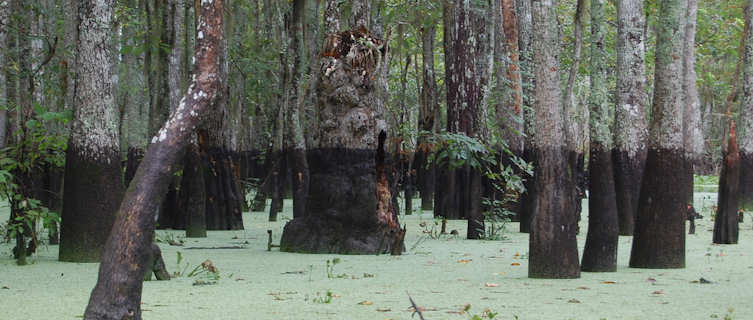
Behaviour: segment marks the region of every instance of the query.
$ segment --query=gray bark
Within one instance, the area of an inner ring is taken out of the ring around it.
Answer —
[[[4,70],[0,70],[0,149],[5,148],[7,140],[7,113],[5,109],[7,105],[6,92],[7,87],[6,84],[6,74]],[[6,46],[8,27],[7,28],[10,9],[10,0],[0,0],[0,45]],[[6,66],[6,59],[5,50],[0,50],[0,66]]]
[[[742,195],[741,200],[743,207],[749,210],[753,207],[753,0],[748,0],[747,3],[745,21],[745,33],[743,57],[744,60],[742,90],[742,107],[739,131],[740,135],[739,141],[741,158],[741,179],[740,179]]]
[[[683,56],[683,82],[684,102],[685,108],[683,114],[683,118],[684,128],[683,132],[686,155],[691,162],[691,165],[697,164],[703,155],[704,151],[704,146],[701,128],[701,122],[700,97],[696,85],[695,56],[695,44],[696,24],[698,8],[698,0],[688,0],[686,19]]]

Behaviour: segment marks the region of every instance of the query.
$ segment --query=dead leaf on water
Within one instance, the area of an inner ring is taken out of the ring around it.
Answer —
[[[373,305],[373,302],[366,300],[360,302],[357,304],[362,305]]]
[[[584,290],[589,290],[589,288],[584,286],[580,286],[575,289]]]
[[[389,308],[377,308],[376,311],[381,312],[388,312],[392,310]]]
[[[575,299],[572,299],[568,300],[568,303],[581,303],[579,300]]]
[[[495,283],[486,282],[485,285],[485,287],[497,287],[500,285]]]
[[[662,290],[656,290],[658,291],[653,291],[652,294],[657,295],[665,294],[664,293],[664,291]]]
[[[515,262],[510,265],[512,266],[520,266],[520,263],[516,262]]]
[[[601,284],[616,284],[616,282],[614,281],[601,281]]]
[[[472,261],[472,259],[461,259],[457,262],[459,263],[466,264]]]

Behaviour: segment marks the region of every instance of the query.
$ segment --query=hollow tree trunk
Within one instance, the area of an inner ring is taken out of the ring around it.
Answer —
[[[80,262],[95,262],[100,260],[104,243],[108,236],[123,193],[119,152],[118,114],[115,103],[111,71],[112,57],[108,52],[110,37],[109,27],[112,23],[114,4],[112,0],[91,0],[78,2],[78,32],[76,63],[75,67],[76,75],[74,103],[74,121],[66,155],[65,182],[59,259],[63,261]]]
[[[739,204],[740,168],[740,156],[736,136],[736,130],[734,121],[730,119],[729,126],[729,134],[727,146],[723,153],[723,164],[719,183],[718,200],[716,216],[714,220],[713,237],[713,243],[722,244],[737,244],[739,234],[738,226],[739,222],[738,213]]]
[[[534,31],[533,46],[536,82],[535,93],[536,112],[535,119],[535,140],[536,152],[535,187],[536,191],[533,203],[533,213],[529,238],[529,262],[528,275],[532,278],[580,278],[576,235],[577,222],[570,194],[575,182],[569,173],[570,169],[565,138],[565,125],[559,81],[559,65],[557,60],[559,49],[558,27],[556,17],[556,5],[551,1],[536,1],[531,3]]]
[[[320,126],[315,138],[319,145],[307,153],[310,175],[310,187],[305,216],[295,218],[286,224],[281,241],[281,250],[291,252],[369,254],[402,251],[401,230],[391,204],[391,197],[385,164],[386,156],[384,151],[387,129],[379,112],[384,109],[382,97],[375,86],[380,81],[371,77],[381,75],[382,64],[388,52],[386,43],[361,29],[328,34],[319,63],[322,71],[317,88],[318,110]]]
[[[645,106],[648,101],[645,88],[645,67],[644,58],[645,46],[643,6],[643,0],[620,0],[618,4],[617,71],[617,81],[614,135],[615,148],[613,152],[614,166],[616,199],[618,214],[620,235],[632,235],[634,228],[646,155],[647,125]]]
[[[660,12],[661,18],[657,34],[657,46],[654,94],[648,148],[648,152],[639,201],[630,261],[630,266],[640,268],[685,268],[685,223],[686,199],[684,194],[678,191],[678,187],[684,180],[686,159],[683,144],[682,128],[683,100],[681,79],[676,76],[682,72],[682,61],[676,57],[682,57],[686,6],[684,0],[662,0]]]
[[[167,191],[176,164],[180,159],[192,133],[200,121],[199,116],[208,111],[212,101],[216,96],[219,86],[217,76],[219,43],[222,36],[223,0],[202,1],[201,23],[198,24],[198,32],[203,35],[197,41],[194,52],[196,61],[195,69],[196,76],[176,112],[154,138],[131,186],[128,190],[120,207],[119,213],[111,235],[107,241],[95,288],[92,292],[84,316],[88,320],[102,320],[141,319],[141,303],[142,283],[154,233],[154,213]]]
[[[612,161],[612,133],[610,129],[610,113],[608,101],[605,40],[606,28],[604,9],[605,0],[591,0],[591,56],[590,60],[591,90],[589,98],[590,118],[590,134],[589,183],[590,187],[588,232],[581,265],[582,271],[599,272],[616,272],[618,237],[618,223]]]

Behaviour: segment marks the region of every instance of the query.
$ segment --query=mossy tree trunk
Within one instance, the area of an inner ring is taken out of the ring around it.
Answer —
[[[142,163],[120,206],[119,212],[111,234],[106,243],[96,285],[91,294],[84,316],[88,320],[102,320],[141,319],[142,315],[141,305],[142,283],[146,269],[146,263],[150,255],[155,225],[154,212],[160,205],[167,191],[177,163],[181,160],[185,149],[194,130],[200,121],[200,116],[208,112],[220,88],[218,76],[218,56],[220,52],[220,42],[223,35],[223,14],[224,4],[222,0],[202,1],[200,23],[197,24],[199,36],[194,51],[196,61],[194,69],[195,77],[177,109],[170,119],[152,140]]]
[[[641,184],[646,155],[647,129],[646,106],[648,99],[645,88],[645,48],[643,0],[620,0],[618,4],[617,69],[616,76],[617,80],[616,101],[614,128],[614,139],[615,147],[613,151],[616,199],[618,214],[620,235],[632,235],[634,229]]]
[[[558,24],[556,18],[556,1],[536,0],[531,3],[534,32],[533,47],[536,80],[535,93],[536,114],[535,119],[535,146],[536,150],[535,187],[536,191],[533,203],[533,216],[531,217],[529,249],[529,262],[528,275],[532,278],[576,278],[580,277],[576,235],[577,222],[570,194],[574,184],[567,152],[565,118],[559,81],[559,64],[557,60],[559,49]]]
[[[723,151],[723,161],[719,184],[717,211],[714,221],[713,236],[713,243],[722,244],[735,244],[738,242],[739,230],[738,226],[739,222],[738,213],[740,193],[740,155],[736,137],[736,129],[734,120],[729,120],[728,142]]]
[[[493,27],[489,15],[492,11],[489,3],[465,0],[452,3],[444,2],[443,14],[445,33],[445,62],[446,74],[454,76],[446,78],[447,102],[447,132],[462,134],[486,142],[488,134],[486,124],[487,108],[485,101],[492,69]],[[466,165],[456,169],[449,169],[449,164],[441,162],[435,204],[435,214],[450,219],[466,218],[468,222],[467,238],[478,239],[484,233],[484,218],[480,209],[481,197],[481,170]]]
[[[704,140],[701,129],[701,122],[700,97],[696,86],[695,55],[695,47],[696,25],[698,6],[698,0],[688,0],[687,5],[685,31],[683,53],[683,80],[682,87],[684,98],[683,125],[683,142],[687,159],[686,168],[685,180],[683,184],[683,191],[686,197],[686,204],[692,205],[693,199],[693,177],[696,167],[700,168],[704,152]]]
[[[748,0],[745,12],[745,27],[744,52],[743,85],[743,90],[741,120],[740,150],[741,164],[741,205],[747,210],[753,210],[753,30],[753,0]]]
[[[686,159],[683,142],[683,125],[682,121],[683,109],[682,79],[676,75],[682,74],[682,63],[686,10],[686,0],[662,0],[661,4],[657,40],[655,81],[646,165],[640,195],[629,266],[639,268],[685,268],[685,228],[686,194],[677,191],[682,184],[686,173]]]
[[[75,69],[76,76],[74,102],[74,119],[66,156],[64,203],[62,215],[60,250],[59,257],[61,261],[82,262],[100,262],[103,246],[111,229],[123,192],[119,151],[118,112],[115,103],[112,70],[112,56],[109,51],[110,34],[114,11],[114,2],[110,0],[90,0],[78,2],[78,22],[77,51]]]
[[[535,129],[534,120],[535,116],[534,91],[535,80],[532,43],[533,37],[533,26],[531,6],[531,1],[515,1],[516,16],[518,27],[518,40],[520,55],[520,60],[521,78],[523,97],[523,114],[525,138],[524,139],[524,151],[523,156],[524,160],[536,166],[536,147],[534,142],[535,134]],[[536,194],[535,185],[536,176],[532,176],[527,178],[524,184],[526,191],[522,195],[520,199],[520,232],[530,232],[530,220],[533,215],[534,206],[533,203]]]
[[[590,116],[589,187],[590,185],[588,231],[587,238],[583,253],[582,266],[582,271],[599,272],[616,272],[618,237],[618,222],[612,160],[612,133],[610,129],[610,105],[608,101],[606,61],[607,55],[605,45],[606,26],[604,11],[604,0],[591,0],[591,52],[590,63],[591,87],[589,99]]]

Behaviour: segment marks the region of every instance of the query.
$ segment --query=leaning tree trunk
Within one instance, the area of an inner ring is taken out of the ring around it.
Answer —
[[[590,186],[588,232],[583,254],[582,265],[582,271],[599,272],[616,272],[618,237],[618,220],[615,195],[614,177],[612,161],[612,133],[610,129],[610,112],[608,100],[605,44],[606,26],[604,12],[604,0],[591,0],[591,59],[590,63],[591,87],[589,99],[590,117],[589,186]]]
[[[683,185],[683,191],[686,196],[686,204],[692,205],[693,201],[693,176],[695,171],[694,167],[700,167],[701,161],[703,157],[703,151],[704,143],[701,128],[701,121],[700,98],[696,85],[695,58],[695,45],[696,25],[698,6],[698,0],[688,0],[687,5],[683,55],[683,92],[684,100],[683,123],[683,134],[685,153],[687,158],[685,179]]]
[[[686,7],[684,0],[662,0],[660,12],[661,18],[657,33],[657,43],[655,81],[651,123],[645,172],[642,184],[629,266],[640,268],[685,268],[685,223],[686,199],[684,194],[677,190],[684,180],[686,159],[683,144],[682,125],[683,106],[682,81],[677,75],[682,73],[682,60],[678,58],[683,54],[684,24]]]
[[[385,161],[386,157],[385,143],[387,128],[379,113],[383,108],[384,101],[376,87],[378,81],[371,78],[381,74],[382,63],[387,55],[387,43],[362,29],[328,34],[320,63],[319,83],[317,87],[318,111],[320,126],[315,138],[319,145],[307,152],[310,175],[310,189],[304,217],[297,217],[286,224],[281,241],[281,250],[291,252],[369,254],[387,252],[399,253],[403,249],[402,234],[396,215],[392,207]]]
[[[645,67],[644,58],[645,52],[644,21],[642,0],[619,0],[618,5],[617,70],[616,74],[617,82],[614,130],[614,139],[615,147],[613,152],[616,200],[618,213],[620,235],[633,235],[638,202],[646,155],[647,125],[645,106],[648,100],[645,88]]]
[[[472,137],[483,142],[487,140],[486,116],[487,110],[485,99],[492,67],[492,43],[493,39],[492,26],[488,18],[487,8],[469,0],[452,3],[445,3],[443,13],[445,21],[445,61],[446,73],[458,75],[446,78],[447,92],[447,131]],[[438,177],[435,214],[450,219],[464,218],[468,220],[467,235],[468,239],[479,239],[484,231],[484,219],[481,209],[481,169],[472,167],[468,163],[456,169],[450,169],[448,163],[441,163],[441,172]]]
[[[79,2],[78,11],[79,30],[77,42],[74,122],[66,156],[64,196],[59,254],[60,261],[85,262],[96,262],[100,260],[104,243],[108,236],[123,193],[119,151],[118,114],[113,93],[111,55],[108,50],[110,38],[110,28],[113,18],[114,4],[112,0],[89,0]]]
[[[524,140],[524,160],[536,166],[536,148],[534,140],[535,136],[535,128],[534,121],[535,115],[534,90],[535,80],[532,43],[533,37],[533,27],[531,7],[531,1],[515,1],[516,9],[516,15],[518,26],[519,35],[518,39],[520,54],[520,64],[524,112],[523,110],[525,139]],[[534,212],[534,200],[536,196],[535,183],[536,177],[532,176],[527,178],[524,183],[525,191],[520,199],[520,232],[530,232],[530,220]]]
[[[154,138],[119,209],[118,216],[106,245],[96,285],[92,292],[83,319],[102,320],[141,319],[141,296],[144,276],[154,233],[154,212],[160,205],[166,193],[177,164],[181,159],[190,137],[200,121],[199,116],[207,112],[216,96],[219,88],[218,69],[218,60],[220,41],[223,36],[223,0],[202,1],[201,8],[202,12],[198,29],[198,35],[195,50],[195,78],[174,114]]]
[[[745,21],[746,29],[744,42],[745,44],[744,51],[743,90],[741,120],[740,150],[741,164],[741,206],[747,210],[753,210],[753,31],[750,30],[753,28],[753,0],[748,0],[747,3]]]
[[[740,156],[736,136],[736,130],[734,121],[730,119],[729,126],[729,135],[726,149],[723,153],[723,161],[719,184],[717,212],[714,220],[713,237],[713,243],[722,244],[736,244],[738,241],[738,225],[739,221],[738,214],[739,203],[740,169]]]
[[[536,155],[534,213],[531,220],[528,275],[532,278],[576,278],[580,277],[576,235],[577,221],[570,196],[574,183],[571,176],[565,139],[565,122],[559,80],[559,65],[557,59],[559,51],[559,40],[556,16],[556,4],[547,0],[532,1],[534,36],[533,42],[536,84],[535,91],[536,114],[535,119],[535,141]]]

